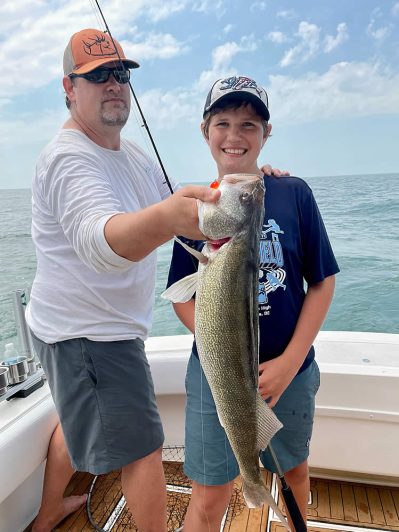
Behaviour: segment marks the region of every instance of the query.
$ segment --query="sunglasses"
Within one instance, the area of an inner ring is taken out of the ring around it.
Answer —
[[[83,78],[93,83],[99,84],[104,83],[108,81],[111,74],[119,84],[125,84],[129,82],[130,78],[130,70],[126,69],[116,68],[99,68],[84,74],[70,74],[69,77],[72,78],[76,78],[78,77]]]

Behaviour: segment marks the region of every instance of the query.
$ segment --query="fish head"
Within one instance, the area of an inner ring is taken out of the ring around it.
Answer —
[[[219,188],[221,195],[217,203],[209,203],[198,201],[198,205],[199,227],[203,234],[211,241],[216,241],[225,242],[243,232],[251,229],[254,225],[258,226],[263,213],[264,196],[265,190],[263,179],[264,178],[256,174],[229,174],[224,176],[220,182]]]

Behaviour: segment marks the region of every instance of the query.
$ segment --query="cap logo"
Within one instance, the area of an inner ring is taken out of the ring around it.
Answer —
[[[112,56],[116,54],[116,50],[111,41],[107,39],[104,35],[97,35],[88,41],[82,40],[84,50],[88,55],[97,57],[108,56]]]
[[[261,97],[262,91],[258,86],[256,82],[250,78],[242,76],[238,77],[234,75],[233,77],[227,78],[222,81],[221,84],[220,90],[240,90],[248,88],[255,89],[259,96]]]

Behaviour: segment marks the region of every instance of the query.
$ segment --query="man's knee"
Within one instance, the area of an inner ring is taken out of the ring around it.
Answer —
[[[129,470],[138,469],[142,467],[149,467],[163,464],[162,463],[162,446],[154,451],[145,456],[134,461],[122,467],[122,471],[128,472]]]

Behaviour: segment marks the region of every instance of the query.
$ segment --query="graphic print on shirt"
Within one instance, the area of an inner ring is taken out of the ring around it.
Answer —
[[[284,233],[274,219],[268,219],[266,223],[263,225],[260,244],[260,260],[259,283],[259,316],[266,316],[271,314],[271,306],[268,299],[268,294],[282,288],[285,292],[286,286],[284,283],[286,273],[283,268],[284,264],[284,259],[282,247],[279,239],[279,235]]]

